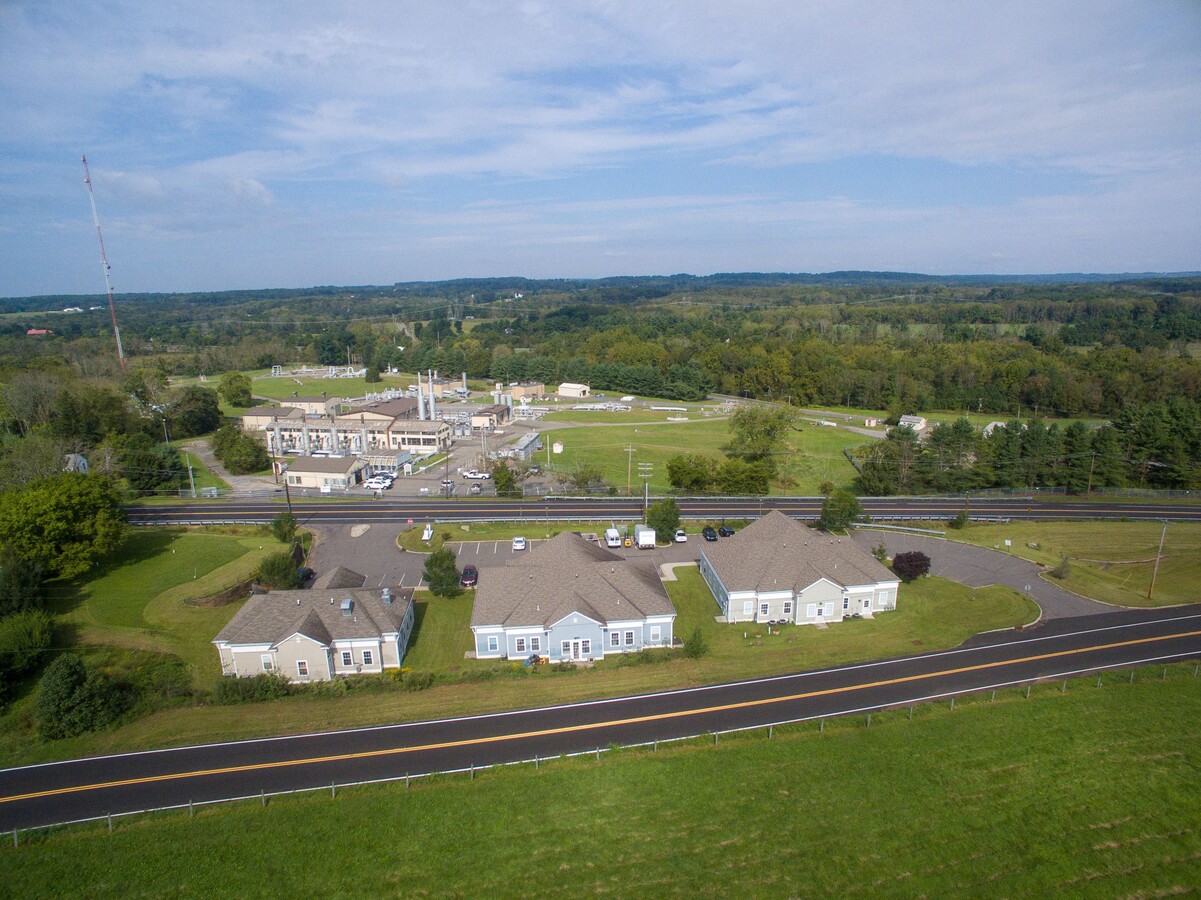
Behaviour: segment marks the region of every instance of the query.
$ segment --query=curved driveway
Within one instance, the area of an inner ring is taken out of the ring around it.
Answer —
[[[961,583],[973,588],[996,584],[1007,586],[1033,599],[1041,607],[1043,620],[1108,613],[1120,608],[1082,597],[1038,577],[1041,570],[1037,565],[1014,555],[987,548],[930,536],[865,528],[855,529],[853,539],[868,552],[883,541],[891,557],[899,552],[921,551],[931,558],[930,574]]]

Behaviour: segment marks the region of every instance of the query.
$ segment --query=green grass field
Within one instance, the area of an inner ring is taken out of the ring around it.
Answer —
[[[649,483],[651,492],[669,492],[670,488],[666,466],[669,459],[677,454],[699,453],[720,461],[724,457],[719,448],[730,441],[728,422],[724,418],[664,424],[574,426],[548,432],[543,442],[563,441],[564,453],[552,457],[552,466],[556,471],[569,472],[581,463],[599,465],[604,479],[624,494],[628,485],[633,493],[642,493],[639,464],[650,464],[652,468]],[[785,490],[774,486],[773,493],[816,495],[822,483],[828,481],[837,486],[849,485],[857,474],[841,450],[861,445],[871,439],[840,429],[802,426],[800,431],[789,431],[786,446],[777,459],[780,473],[790,481]]]
[[[218,529],[141,529],[132,531],[119,555],[102,569],[99,576],[82,585],[51,583],[57,621],[68,628],[80,643],[107,645],[179,655],[190,668],[195,686],[209,689],[220,674],[211,640],[240,606],[208,607],[189,605],[187,601],[210,596],[249,578],[263,556],[284,549],[264,528],[261,533]]]
[[[223,895],[231,886],[248,895],[515,896],[553,892],[626,896],[866,896],[1001,897],[1024,896],[1146,897],[1196,893],[1201,868],[1201,683],[1191,665],[1141,671],[1133,685],[1122,674],[1107,675],[1100,689],[1093,678],[1037,687],[1028,701],[1019,689],[961,699],[953,710],[943,703],[874,715],[870,728],[862,716],[776,729],[770,741],[764,732],[634,750],[424,781],[351,789],[227,805],[116,821],[111,835],[102,824],[23,835],[20,847],[0,843],[6,890],[20,897],[59,897],[65,892],[92,897]]]
[[[1017,522],[1001,525],[973,525],[947,536],[988,547],[1004,548],[1004,540],[1011,540],[1013,554],[1054,568],[1066,555],[1071,573],[1062,581],[1051,579],[1071,591],[1108,603],[1139,607],[1176,605],[1198,601],[1197,586],[1201,581],[1201,523],[1168,524],[1155,590],[1151,599],[1147,598],[1163,526],[1154,522],[1101,523],[1097,522]]]

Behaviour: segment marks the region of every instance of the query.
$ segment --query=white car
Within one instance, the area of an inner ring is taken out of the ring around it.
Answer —
[[[512,551],[524,551],[527,546],[526,538],[522,536],[513,537],[512,546]]]
[[[391,483],[383,479],[375,478],[371,478],[364,482],[363,485],[365,489],[373,491],[385,490],[391,487]]]
[[[687,542],[687,535],[684,529],[676,529],[674,541],[680,543]]]

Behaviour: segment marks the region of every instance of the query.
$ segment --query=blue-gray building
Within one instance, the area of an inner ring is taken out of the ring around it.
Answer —
[[[518,556],[504,568],[483,570],[479,579],[471,621],[477,658],[527,658],[535,653],[554,662],[601,659],[606,655],[641,651],[647,647],[672,647],[675,611],[651,559],[629,560],[566,531]]]

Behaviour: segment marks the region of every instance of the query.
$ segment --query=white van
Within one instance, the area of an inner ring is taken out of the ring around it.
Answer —
[[[620,532],[615,528],[611,527],[605,531],[605,538],[606,546],[612,548],[618,548],[622,546],[622,538]]]

